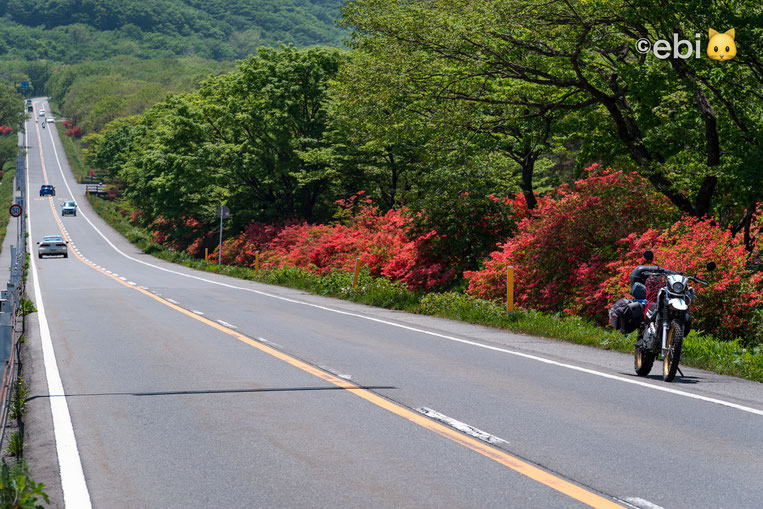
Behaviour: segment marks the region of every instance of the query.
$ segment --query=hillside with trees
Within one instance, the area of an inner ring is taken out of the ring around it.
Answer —
[[[190,56],[216,60],[231,60],[244,58],[261,46],[274,46],[280,43],[301,47],[317,45],[340,46],[347,32],[335,24],[341,2],[336,0],[35,0],[10,0],[0,3],[0,60],[45,60],[69,63],[103,59],[120,55],[129,55],[141,58],[160,58]]]

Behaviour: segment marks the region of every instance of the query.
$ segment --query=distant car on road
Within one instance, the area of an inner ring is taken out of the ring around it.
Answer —
[[[42,185],[40,189],[40,196],[47,196],[45,195],[55,196],[55,187],[52,185]]]
[[[45,117],[46,112],[44,111],[46,110],[42,109],[39,112],[39,116],[41,117]]]
[[[55,121],[54,117],[47,117],[46,120],[47,123],[54,123]]]
[[[43,256],[54,255],[63,255],[64,258],[68,258],[68,254],[67,243],[61,235],[50,235],[48,236],[44,236],[40,242],[38,242],[39,247],[38,250],[38,257],[43,259]]]
[[[73,215],[71,216],[76,216],[77,207],[76,202],[72,201],[65,201],[62,205],[62,216]]]

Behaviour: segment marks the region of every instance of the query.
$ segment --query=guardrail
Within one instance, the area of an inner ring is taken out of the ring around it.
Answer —
[[[85,184],[85,191],[86,195],[103,195],[107,194],[106,191],[106,184],[102,183],[98,183],[94,184]]]
[[[19,153],[16,163],[15,188],[19,193],[14,200],[14,205],[19,205],[22,212],[16,219],[16,243],[10,245],[10,274],[4,290],[0,290],[0,362],[2,362],[2,381],[0,387],[0,450],[2,450],[6,432],[14,383],[19,373],[20,362],[19,351],[19,340],[24,331],[24,320],[22,306],[22,300],[24,293],[24,269],[26,261],[26,251],[25,247],[26,233],[26,224],[23,213],[24,207],[26,161],[23,155]]]

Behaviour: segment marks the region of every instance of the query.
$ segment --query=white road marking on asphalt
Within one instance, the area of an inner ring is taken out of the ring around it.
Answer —
[[[92,507],[83,470],[67,402],[65,397],[51,397],[50,403],[58,461],[65,507],[88,509]],[[33,276],[33,285],[39,325],[44,365],[49,395],[65,395],[64,389],[58,368],[49,327],[46,315],[34,256],[29,257]],[[33,242],[31,208],[27,210],[27,229],[31,244]],[[29,189],[29,156],[27,152],[26,188]],[[25,145],[28,146],[27,137],[25,132]]]
[[[763,410],[750,407],[715,398],[713,398],[633,379],[555,361],[538,356],[484,344],[396,323],[356,313],[335,309],[320,305],[297,300],[250,288],[246,288],[193,275],[158,266],[133,257],[125,253],[115,246],[83,212],[83,217],[100,236],[119,254],[132,261],[166,272],[224,287],[255,293],[263,296],[344,315],[351,316],[408,330],[477,347],[530,359],[547,364],[565,368],[662,392],[728,407],[754,414],[763,416]],[[60,162],[55,145],[53,144],[54,153],[61,175],[68,190],[72,193]]]
[[[256,337],[255,339],[261,342],[276,348],[280,350],[284,350],[283,346],[277,343],[273,342],[261,337]]]
[[[164,299],[171,303],[177,305],[179,305],[179,302],[169,298],[166,298],[168,299]]]
[[[190,310],[195,314],[200,315],[204,315],[204,313],[200,311],[196,310]]]
[[[352,376],[348,374],[344,374],[339,371],[336,370],[327,366],[319,365],[318,367],[338,377],[347,380],[352,380]]]
[[[133,286],[136,286],[136,283],[131,281],[128,281],[128,285],[129,284]]]
[[[653,503],[647,500],[637,497],[630,497],[623,499],[623,501],[634,507],[641,509],[664,509],[663,507]]]
[[[441,422],[449,426],[473,437],[488,443],[493,444],[510,443],[503,439],[465,423],[447,416],[429,408],[425,407],[415,408],[415,410],[430,418]]]
[[[237,329],[237,327],[222,320],[216,320],[216,322],[223,326],[227,328],[236,329]]]
[[[119,276],[119,278],[120,280],[127,281],[127,278],[122,276]]]

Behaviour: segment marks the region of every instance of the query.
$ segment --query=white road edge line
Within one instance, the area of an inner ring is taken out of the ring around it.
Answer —
[[[438,421],[466,434],[483,441],[494,445],[504,443],[508,444],[509,442],[503,439],[489,433],[481,430],[463,422],[447,416],[441,413],[426,407],[421,407],[414,410],[430,418]]]
[[[92,507],[83,470],[66,398],[49,398],[64,501],[65,507],[88,509]],[[49,327],[47,320],[36,266],[35,257],[29,256],[35,295],[44,363],[49,395],[56,394],[65,395],[63,386],[58,368]],[[27,210],[27,230],[31,246],[33,239],[30,206]],[[27,150],[26,161],[26,182],[27,196],[29,189],[29,156]],[[27,134],[25,131],[25,146],[28,146]]]
[[[115,246],[94,224],[83,212],[83,217],[104,240],[118,253],[126,258],[141,264],[166,272],[224,287],[246,291],[272,298],[305,306],[376,322],[464,344],[534,360],[540,362],[626,383],[639,386],[653,390],[715,404],[758,415],[763,416],[763,410],[750,407],[715,398],[700,395],[611,374],[555,361],[538,356],[498,347],[488,345],[400,324],[351,312],[344,311],[281,296],[257,290],[216,281],[158,266],[128,255]],[[60,173],[70,194],[72,193],[60,162],[54,142],[53,146]],[[52,140],[52,133],[48,133]]]

